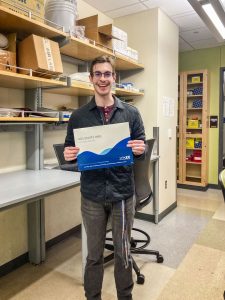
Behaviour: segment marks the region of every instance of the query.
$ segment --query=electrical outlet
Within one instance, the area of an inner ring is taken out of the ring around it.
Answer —
[[[167,189],[167,180],[165,180],[165,189]]]

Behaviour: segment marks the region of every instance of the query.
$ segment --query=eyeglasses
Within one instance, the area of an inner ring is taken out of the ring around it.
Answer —
[[[108,78],[110,78],[113,74],[114,76],[114,73],[109,71],[107,71],[103,73],[99,71],[96,71],[91,74],[91,75],[96,78],[99,79],[103,76],[103,77],[107,79]]]

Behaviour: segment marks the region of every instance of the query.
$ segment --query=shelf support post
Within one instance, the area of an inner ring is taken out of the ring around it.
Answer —
[[[28,223],[28,245],[29,261],[35,265],[39,264],[45,260],[45,216],[44,199],[39,199],[27,205]],[[43,169],[43,124],[34,124],[34,131],[30,132],[26,132],[26,161],[27,169],[36,170]],[[36,89],[31,89],[25,90],[25,105],[33,110],[37,110],[38,108],[42,106],[42,92],[40,87]]]

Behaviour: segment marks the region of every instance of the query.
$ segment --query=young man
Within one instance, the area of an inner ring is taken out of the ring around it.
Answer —
[[[135,210],[134,187],[134,183],[132,166],[120,166],[109,168],[90,170],[81,172],[81,208],[83,221],[87,236],[87,245],[88,253],[84,278],[84,284],[85,294],[88,300],[101,299],[101,293],[103,277],[103,256],[105,241],[107,222],[110,215],[115,252],[114,265],[114,273],[117,291],[117,296],[119,300],[132,300],[132,294],[133,285],[132,274],[132,262],[130,258],[129,247],[129,243]],[[74,111],[69,121],[65,143],[65,148],[64,152],[65,160],[70,161],[76,159],[79,149],[75,144],[73,133],[73,129],[93,126],[129,122],[131,139],[127,146],[132,148],[133,155],[139,159],[144,156],[145,148],[145,134],[142,120],[138,110],[134,107],[121,101],[111,93],[112,84],[115,82],[116,76],[114,66],[114,61],[109,56],[103,56],[95,59],[92,63],[90,69],[90,80],[94,85],[95,95],[89,103]]]

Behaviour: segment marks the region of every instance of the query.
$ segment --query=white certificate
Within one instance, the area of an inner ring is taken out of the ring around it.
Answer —
[[[89,127],[77,129],[72,130],[74,133],[75,145],[80,148],[80,150],[77,158],[79,171],[95,169],[102,168],[108,168],[118,166],[131,165],[133,162],[133,156],[131,148],[126,146],[130,138],[129,122],[124,122],[126,123],[121,123]]]

